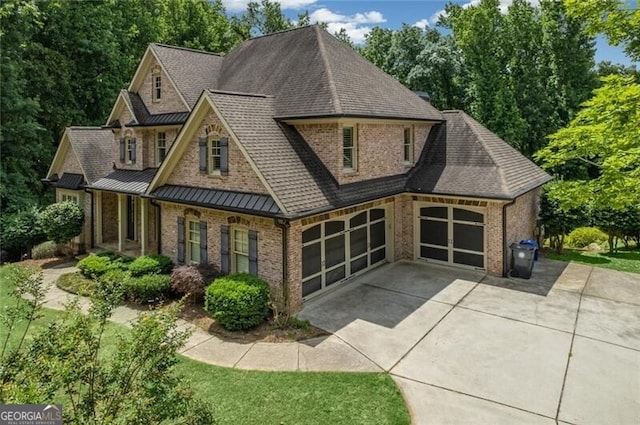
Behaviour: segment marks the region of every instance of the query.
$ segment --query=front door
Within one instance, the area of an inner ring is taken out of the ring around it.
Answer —
[[[135,198],[132,196],[127,196],[127,239],[131,240],[135,240]]]

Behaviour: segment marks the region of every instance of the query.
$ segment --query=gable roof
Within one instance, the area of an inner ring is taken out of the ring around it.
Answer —
[[[432,105],[422,100],[396,80],[379,69],[361,56],[353,49],[329,34],[317,24],[246,40],[225,56],[217,83],[209,87],[225,91],[252,93],[261,93],[275,97],[273,117],[282,118],[321,116],[367,116],[374,117],[441,121],[443,116]]]
[[[190,108],[193,108],[203,90],[207,88],[215,87],[215,83],[223,60],[223,56],[213,53],[204,51],[166,45],[162,44],[153,43],[149,46],[187,103]]]
[[[100,127],[68,127],[65,133],[73,151],[74,152],[83,171],[87,184],[91,184],[107,174],[112,168],[112,163],[107,159],[113,157],[113,134],[110,129],[104,129]]]
[[[67,189],[76,190],[80,188],[85,185],[84,175],[80,174],[64,172],[62,176],[56,179],[50,179],[51,184],[55,187]]]
[[[446,122],[433,128],[431,132],[419,164],[413,171],[407,185],[408,190],[418,192],[504,199],[512,199],[537,187],[552,179],[549,175],[493,133],[462,111],[443,111]]]

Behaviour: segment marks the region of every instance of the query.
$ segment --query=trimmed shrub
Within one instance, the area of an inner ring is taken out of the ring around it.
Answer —
[[[263,280],[253,275],[247,274],[235,274],[219,278],[207,287],[205,297],[205,310],[227,330],[239,330],[252,328],[260,324],[265,318],[269,310],[268,306],[269,298],[269,285]]]
[[[55,242],[51,241],[47,241],[36,246],[32,249],[32,259],[45,259],[55,257],[59,251],[58,246]]]
[[[47,238],[42,228],[40,221],[40,216],[37,207],[33,206],[25,210],[10,214],[4,214],[0,216],[0,239],[2,243],[2,249],[7,251],[8,258],[12,260],[19,260],[24,254],[28,254],[33,246],[45,242]]]
[[[118,264],[114,263],[108,255],[92,254],[77,262],[77,267],[84,276],[87,277],[96,279],[109,270],[116,268],[120,268]]]
[[[171,283],[171,276],[163,274],[150,274],[137,277],[131,277],[123,281],[122,285],[125,297],[129,300],[138,303],[154,302],[160,300],[167,294],[170,289]]]
[[[128,264],[127,269],[131,272],[132,276],[136,277],[148,274],[170,274],[173,268],[173,264],[170,258],[166,256],[152,254],[138,257],[130,263]]]
[[[568,235],[566,245],[577,248],[582,248],[594,243],[601,245],[605,243],[608,237],[606,233],[597,228],[593,227],[579,227],[574,230]]]
[[[81,233],[85,218],[83,209],[75,203],[67,201],[65,202],[52,204],[46,207],[40,214],[40,220],[42,228],[48,239],[52,240],[57,243],[66,243],[70,241]]]
[[[87,296],[91,296],[95,289],[96,283],[95,281],[84,276],[78,272],[62,274],[56,281],[56,286],[65,291],[76,294]]]

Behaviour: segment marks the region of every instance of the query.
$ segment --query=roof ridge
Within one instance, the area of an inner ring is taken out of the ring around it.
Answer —
[[[75,130],[107,130],[101,126],[69,126],[68,129]]]
[[[251,97],[270,98],[274,98],[274,96],[270,95],[255,93],[242,92],[211,89],[207,89],[208,92],[213,94],[214,93],[221,94],[238,96]]]
[[[149,44],[153,46],[158,46],[168,48],[179,50],[187,51],[191,52],[196,53],[206,54],[220,57],[224,57],[224,55],[225,54],[212,52],[200,49],[196,49],[179,46],[170,45],[161,43],[159,43],[153,42]]]
[[[316,23],[317,24],[310,24],[302,26],[286,29],[266,34],[262,34],[257,36],[251,37],[244,42],[259,39],[261,39],[294,31],[305,29],[316,26],[320,25]]]
[[[320,55],[325,68],[329,87],[333,100],[335,111],[335,113],[340,114],[342,113],[342,108],[340,100],[334,79],[333,75],[327,55],[326,49],[320,33],[321,29],[319,25],[315,25],[315,33],[319,48]]]

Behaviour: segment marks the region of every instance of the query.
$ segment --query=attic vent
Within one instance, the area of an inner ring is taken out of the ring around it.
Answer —
[[[427,102],[430,103],[430,96],[427,92],[421,91],[414,91],[415,94],[422,99]]]

